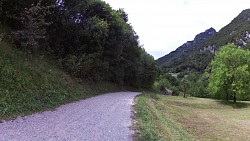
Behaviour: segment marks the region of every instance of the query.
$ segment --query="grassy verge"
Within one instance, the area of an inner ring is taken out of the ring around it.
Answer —
[[[107,92],[115,91],[119,90],[117,86],[113,84],[107,83],[96,83],[78,82],[73,79],[69,76],[63,71],[58,68],[52,61],[48,60],[44,57],[40,56],[36,56],[26,55],[17,49],[11,48],[11,44],[4,40],[0,42],[0,119],[6,119],[15,118],[16,116],[23,115],[31,114],[31,113],[45,110],[55,108],[59,105],[86,98]]]
[[[168,116],[166,116],[161,106],[158,102],[160,98],[160,96],[152,93],[144,93],[144,94],[137,97],[136,100],[136,106],[135,108],[136,112],[136,116],[138,124],[138,128],[141,132],[140,137],[139,135],[139,140],[144,141],[156,141],[175,140],[190,140],[190,138],[186,132],[172,121]]]
[[[162,140],[166,141],[171,140],[238,140],[245,141],[250,140],[250,102],[244,102],[236,104],[229,103],[225,103],[220,101],[210,99],[190,98],[174,97],[158,95],[153,93],[146,93],[141,95],[136,98],[136,107],[135,109],[137,113],[136,116],[138,122],[137,126],[141,133],[139,136],[139,140],[148,140],[146,141]]]

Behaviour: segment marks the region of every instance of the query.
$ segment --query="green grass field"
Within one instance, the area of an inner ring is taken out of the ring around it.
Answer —
[[[137,104],[135,108],[136,112],[137,123],[137,127],[140,131],[139,140],[146,141],[154,141],[159,140],[166,141],[171,140],[175,141],[180,140],[205,140],[203,141],[212,140],[210,141],[219,140],[229,140],[246,141],[250,140],[250,102],[243,102],[235,104],[230,102],[228,103],[221,101],[209,99],[195,98],[187,98],[167,96],[160,95],[153,93],[147,93],[137,97],[136,102]]]

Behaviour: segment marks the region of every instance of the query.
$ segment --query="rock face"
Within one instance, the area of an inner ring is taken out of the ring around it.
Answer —
[[[244,37],[242,38],[238,38],[236,39],[236,43],[239,48],[241,48],[247,45],[250,41],[250,35],[249,31],[246,31]]]
[[[194,42],[201,42],[205,40],[209,39],[216,34],[216,30],[215,29],[211,27],[212,28],[207,29],[206,31],[201,33],[197,35],[196,36],[194,40]]]
[[[229,34],[232,35],[236,33],[238,31],[234,30]]]
[[[211,52],[209,53],[215,54],[215,52],[216,46],[214,45],[210,45],[208,46],[207,46],[202,49],[200,49],[200,52]]]
[[[250,35],[249,31],[246,31],[244,39],[244,41],[249,42],[250,42]]]
[[[204,43],[212,37],[217,33],[215,29],[214,28],[210,28],[195,36],[194,40],[190,41],[188,41],[179,47],[174,51],[162,57],[157,60],[157,64],[162,67],[170,67],[174,69],[178,69],[173,67],[177,66],[181,66],[183,67],[182,69],[194,68],[196,69],[194,65],[194,67],[190,66],[184,66],[188,64],[191,64],[194,56],[191,55],[195,53],[196,52],[201,52],[201,50],[204,52],[208,51],[212,52],[216,52],[210,47],[205,48],[202,50],[201,48],[205,46]],[[202,67],[204,66],[199,65]],[[184,65],[181,64],[186,64]]]

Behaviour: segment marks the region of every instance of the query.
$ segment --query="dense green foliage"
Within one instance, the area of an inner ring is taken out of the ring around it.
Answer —
[[[10,47],[12,46],[7,42],[1,40],[0,45],[0,112],[0,119],[2,119],[24,115],[39,111],[57,107],[62,104],[78,100],[84,98],[107,92],[115,91],[119,90],[118,86],[110,83],[93,83],[77,81],[73,79],[63,71],[59,69],[55,62],[47,59],[39,55],[26,55],[22,52]]]
[[[28,53],[38,52],[42,52],[57,60],[61,67],[71,75],[71,76],[87,80],[102,81],[107,81],[117,83],[121,85],[128,85],[136,87],[145,87],[149,88],[153,84],[155,75],[156,69],[153,57],[145,52],[138,42],[139,37],[128,22],[128,16],[123,9],[114,10],[107,4],[100,0],[76,0],[72,1],[68,0],[62,1],[47,0],[27,1],[20,1],[14,0],[10,2],[6,0],[1,0],[1,22],[6,25],[10,26],[13,31],[12,34],[15,40],[15,45],[21,49]]]
[[[216,54],[214,61],[212,61],[211,66],[211,75],[209,78],[209,90],[213,93],[218,97],[221,98],[225,98],[229,101],[229,98],[233,98],[236,103],[236,97],[240,100],[249,98],[250,94],[250,86],[249,88],[250,82],[250,51],[245,50],[236,48],[236,46],[232,44],[228,44],[228,45],[223,47],[220,52]]]
[[[208,90],[207,89],[208,82],[207,79],[207,73],[202,74],[196,73],[190,73],[187,78],[188,84],[188,94],[195,97],[205,98],[212,97],[209,94]]]
[[[191,96],[205,98],[211,97],[209,94],[208,90],[207,92],[208,78],[208,73],[201,74],[201,73],[194,72],[184,73],[170,74],[165,72],[161,72],[161,75],[157,78],[153,88],[158,92],[160,92],[164,94],[164,91],[169,90],[171,91],[173,96],[183,95],[184,97]]]
[[[181,82],[180,79],[179,79],[175,77],[170,74],[162,72],[157,78],[153,86],[153,89],[156,91],[160,92],[164,94],[166,93],[171,94],[167,91],[171,91],[172,93],[172,95],[179,95],[181,87],[180,89]]]
[[[55,107],[61,104],[77,100],[106,92],[118,90],[118,86],[114,85],[115,83],[122,87],[130,86],[135,87],[150,88],[154,82],[156,71],[155,60],[139,44],[139,38],[128,21],[128,16],[123,9],[114,10],[107,4],[100,0],[67,0],[63,1],[57,0],[0,0],[0,86],[0,119],[5,118],[28,114],[33,112]]]

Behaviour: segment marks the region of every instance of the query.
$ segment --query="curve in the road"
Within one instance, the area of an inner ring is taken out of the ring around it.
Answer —
[[[118,93],[110,93],[87,99],[77,102],[61,106],[57,110],[44,112],[25,117],[17,118],[16,120],[0,123],[0,141],[128,141],[132,140],[131,136],[134,132],[128,128],[132,125],[131,116],[131,108],[134,98],[140,93],[126,92],[120,92]]]

